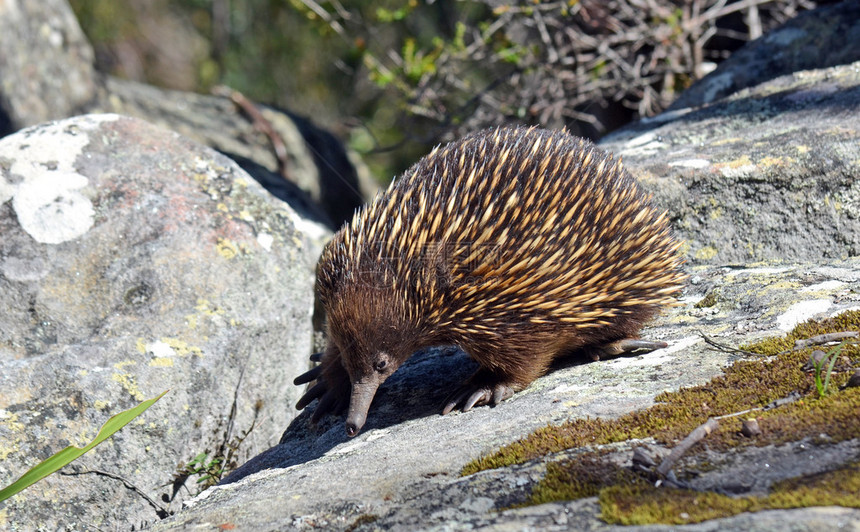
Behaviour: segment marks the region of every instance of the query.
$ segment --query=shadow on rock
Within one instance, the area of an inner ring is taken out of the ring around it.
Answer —
[[[464,351],[451,347],[440,347],[419,351],[381,385],[375,397],[362,432],[390,427],[411,420],[440,414],[448,395],[477,370],[478,366]],[[284,468],[310,461],[323,456],[334,447],[349,440],[345,430],[345,412],[338,415],[328,415],[315,425],[309,422],[318,401],[314,401],[306,410],[292,421],[282,436],[278,445],[253,458],[229,475],[221,484],[233,483],[253,473],[272,468]]]

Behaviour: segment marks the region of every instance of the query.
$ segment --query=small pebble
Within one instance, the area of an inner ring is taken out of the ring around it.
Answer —
[[[818,350],[814,350],[811,354],[808,360],[801,369],[804,371],[814,371],[815,367],[821,365],[827,355],[824,351]]]
[[[638,466],[647,469],[651,468],[656,466],[656,463],[650,455],[645,449],[641,447],[637,447],[633,452],[632,462],[634,466]]]
[[[762,432],[758,424],[757,419],[753,418],[749,418],[744,420],[743,419],[741,432],[744,436],[749,437],[754,437],[760,435]]]
[[[847,382],[844,387],[847,388],[856,387],[860,387],[860,369],[856,369]]]

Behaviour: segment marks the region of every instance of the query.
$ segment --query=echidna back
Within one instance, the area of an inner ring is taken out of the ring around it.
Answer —
[[[409,310],[439,328],[465,333],[497,330],[500,324],[564,326],[583,331],[620,323],[641,324],[677,293],[683,276],[679,271],[678,242],[673,238],[666,219],[619,162],[583,140],[563,132],[521,128],[486,130],[437,149],[414,165],[345,229],[343,249],[351,250],[354,262],[366,269],[388,257],[402,262],[388,267],[399,294],[409,300]]]

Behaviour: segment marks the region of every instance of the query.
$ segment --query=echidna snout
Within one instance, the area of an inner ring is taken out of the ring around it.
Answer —
[[[416,163],[345,225],[325,248],[317,266],[317,293],[327,315],[328,345],[319,366],[296,378],[297,385],[317,380],[298,402],[299,409],[319,399],[311,420],[349,408],[346,429],[351,437],[362,429],[378,386],[418,348],[456,344],[479,364],[479,369],[446,403],[443,412],[502,402],[546,372],[555,359],[576,352],[594,357],[662,344],[637,340],[639,328],[664,306],[673,304],[686,277],[681,270],[680,243],[673,237],[667,218],[618,161],[589,142],[560,131],[517,128],[500,128],[479,132],[436,149]]]
[[[397,369],[388,363],[381,367],[378,362],[369,372],[365,372],[360,378],[352,381],[350,398],[346,422],[346,431],[348,436],[352,437],[358,434],[365,423],[370,406],[380,385]],[[388,360],[381,358],[377,357],[377,360]]]
[[[346,431],[348,436],[352,437],[358,434],[365,423],[370,406],[380,383],[372,381],[353,383],[349,406],[346,421]]]

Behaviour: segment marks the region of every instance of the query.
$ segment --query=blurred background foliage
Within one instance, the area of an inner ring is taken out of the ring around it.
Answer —
[[[660,112],[683,90],[746,42],[801,12],[827,2],[807,0],[565,0],[561,1],[443,0],[134,0],[70,0],[80,22],[94,46],[99,71],[172,89],[208,92],[217,85],[228,85],[254,100],[304,115],[336,134],[362,156],[383,183],[437,144],[478,128],[507,123],[537,124],[571,131],[594,139],[636,118]]]

